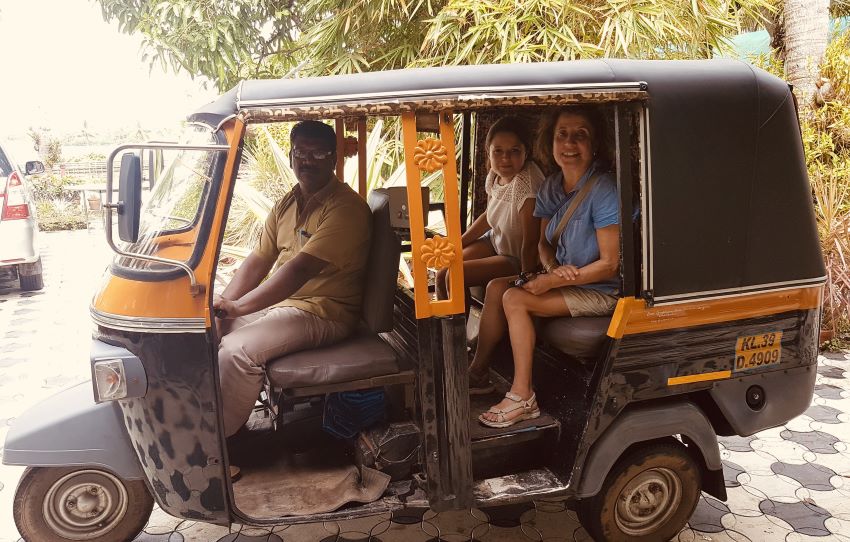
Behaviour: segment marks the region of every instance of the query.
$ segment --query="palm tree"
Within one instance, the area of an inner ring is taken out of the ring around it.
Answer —
[[[829,16],[830,0],[783,0],[784,38],[784,51],[786,78],[795,88],[798,99],[805,108],[812,103],[819,75],[819,66],[826,50],[829,33]]]

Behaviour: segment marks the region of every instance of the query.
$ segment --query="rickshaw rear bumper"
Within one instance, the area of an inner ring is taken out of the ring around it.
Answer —
[[[817,366],[813,364],[793,368],[760,373],[742,375],[737,378],[718,382],[709,393],[733,431],[740,436],[748,436],[763,430],[781,425],[806,411],[811,405],[817,373]],[[754,390],[758,390],[759,402],[755,407],[747,403]]]
[[[47,467],[58,466],[87,466],[105,469],[126,480],[140,479],[144,477],[136,455],[132,449],[116,403],[112,402],[96,404],[93,398],[91,383],[85,382],[65,390],[36,405],[16,418],[6,438],[2,461],[6,465]]]

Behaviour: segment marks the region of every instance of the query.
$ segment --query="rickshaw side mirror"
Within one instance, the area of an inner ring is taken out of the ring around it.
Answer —
[[[119,238],[124,242],[135,243],[138,239],[140,219],[141,195],[141,184],[142,180],[141,169],[141,161],[139,156],[131,153],[127,153],[122,156],[120,169],[118,197],[119,203],[117,211],[118,219]]]

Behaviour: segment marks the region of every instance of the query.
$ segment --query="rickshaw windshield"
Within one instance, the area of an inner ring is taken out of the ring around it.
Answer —
[[[198,235],[220,152],[212,150],[165,149],[149,157],[152,169],[156,171],[150,192],[146,199],[143,194],[138,241],[134,243],[121,243],[120,248],[127,252],[143,255],[148,255],[188,262],[191,258]],[[182,145],[203,145],[216,143],[215,133],[208,128],[198,125],[191,125],[184,130],[178,143]],[[147,260],[117,256],[115,260],[116,265],[126,269],[141,270],[173,270],[173,267]]]

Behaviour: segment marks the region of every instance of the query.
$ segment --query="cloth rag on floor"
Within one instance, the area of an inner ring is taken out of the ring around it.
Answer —
[[[256,518],[270,518],[297,515],[320,514],[334,511],[348,503],[367,503],[379,500],[389,486],[390,476],[379,471],[365,467],[358,469],[354,464],[330,467],[321,465],[299,465],[297,461],[287,458],[276,463],[271,471],[267,468],[252,471],[248,468],[243,469],[241,479],[233,485],[236,503],[239,509]]]

